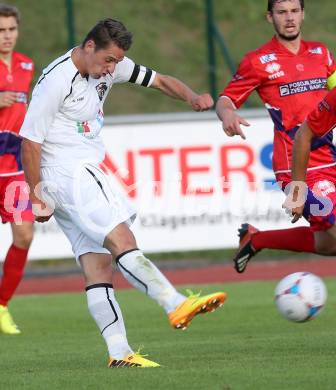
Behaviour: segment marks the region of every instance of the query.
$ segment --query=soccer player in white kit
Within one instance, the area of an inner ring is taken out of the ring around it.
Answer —
[[[198,95],[182,82],[172,77],[160,74],[144,66],[139,66],[124,55],[132,44],[132,35],[121,22],[111,19],[99,21],[88,34],[82,43],[51,63],[43,72],[35,87],[30,105],[20,133],[23,138],[22,157],[27,182],[30,187],[30,196],[37,222],[46,222],[53,215],[72,245],[72,249],[85,277],[88,308],[107,344],[109,355],[109,367],[156,367],[160,365],[134,352],[128,343],[121,311],[114,295],[111,262],[113,258],[124,276],[131,284],[155,300],[167,313],[172,326],[177,329],[185,329],[196,314],[210,312],[223,304],[227,294],[220,292],[201,297],[194,295],[187,297],[179,293],[156,267],[143,254],[137,247],[135,238],[129,227],[135,217],[135,212],[128,203],[113,187],[99,166],[106,154],[100,134],[103,123],[103,105],[112,84],[130,82],[157,89],[171,97],[185,101],[196,111],[207,110],[214,104],[209,94]]]

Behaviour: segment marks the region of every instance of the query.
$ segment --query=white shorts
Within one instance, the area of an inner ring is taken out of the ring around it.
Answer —
[[[58,224],[71,243],[73,252],[77,261],[80,255],[90,252],[97,253],[111,253],[103,247],[105,236],[121,223],[132,224],[136,216],[136,212],[126,198],[119,191],[100,168],[92,164],[85,164],[74,170],[69,167],[45,167],[41,169],[41,178],[46,189],[43,193],[46,200],[55,207],[54,216]]]

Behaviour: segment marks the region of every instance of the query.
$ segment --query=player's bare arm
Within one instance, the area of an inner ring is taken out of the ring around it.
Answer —
[[[241,125],[250,126],[250,124],[243,118],[238,115],[232,102],[230,98],[223,97],[218,100],[216,106],[216,110],[218,118],[222,121],[222,126],[224,131],[227,136],[232,137],[238,134],[242,139],[246,139],[244,132],[242,130]]]
[[[14,92],[7,91],[5,92],[0,92],[0,108],[9,107],[13,105],[16,102],[17,98],[17,94]]]
[[[22,142],[22,161],[24,169],[25,177],[30,189],[30,199],[32,203],[33,207],[33,211],[36,216],[36,222],[44,222],[48,221],[51,217],[53,213],[48,207],[46,203],[42,201],[41,193],[38,193],[41,180],[40,175],[41,144],[32,141],[28,139],[24,138]]]
[[[291,222],[294,223],[298,221],[302,216],[303,212],[306,189],[305,182],[311,146],[311,142],[314,136],[306,121],[300,128],[296,134],[293,149],[292,172],[292,178],[291,189],[284,204],[284,208],[291,211],[293,218]]]
[[[214,104],[212,97],[207,93],[199,95],[181,81],[173,77],[167,75],[157,74],[151,86],[151,87],[158,89],[165,94],[173,98],[185,101],[196,111],[205,111],[210,109]]]

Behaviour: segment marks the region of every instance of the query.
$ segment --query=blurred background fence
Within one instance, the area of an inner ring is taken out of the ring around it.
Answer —
[[[69,16],[73,32],[70,39],[79,44],[89,29],[101,18],[112,17],[123,21],[130,31],[134,32],[134,43],[128,54],[135,61],[146,65],[163,73],[171,74],[185,81],[198,91],[211,91],[217,94],[231,77],[231,71],[228,65],[228,61],[223,59],[223,48],[219,44],[218,35],[215,42],[216,66],[213,71],[217,81],[215,88],[209,85],[208,36],[209,27],[216,36],[219,31],[223,37],[225,45],[232,58],[232,63],[236,65],[244,53],[258,47],[273,34],[272,28],[265,20],[267,1],[233,0],[140,0],[115,1],[108,0],[8,0],[4,2],[18,6],[22,14],[21,33],[18,50],[32,57],[36,64],[35,80],[49,62],[66,51],[69,46]],[[105,110],[105,115],[120,114],[186,111],[187,107],[183,103],[164,98],[154,91],[124,85],[114,87],[113,93],[108,100]],[[334,0],[323,0],[323,2],[313,1],[306,1],[306,20],[304,24],[304,35],[306,39],[324,41],[332,50],[335,46],[334,19]],[[207,10],[211,5],[217,33],[207,19]],[[261,105],[256,97],[252,97],[249,102],[253,106]],[[72,11],[68,14],[69,6]]]

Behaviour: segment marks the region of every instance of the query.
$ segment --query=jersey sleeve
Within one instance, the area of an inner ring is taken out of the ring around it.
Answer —
[[[121,62],[117,64],[114,75],[114,83],[123,83],[128,82],[137,84],[146,87],[150,87],[153,82],[155,78],[156,72],[153,70],[142,65],[135,64],[129,57],[125,57]]]
[[[249,56],[245,56],[241,62],[235,74],[229,83],[220,95],[222,97],[229,97],[236,107],[239,108],[247,99],[250,94],[259,86],[260,82],[258,75],[251,62]]]
[[[45,78],[41,78],[35,87],[32,93],[32,98],[23,124],[20,131],[22,137],[38,143],[43,143],[49,129],[62,103],[65,96],[62,80],[56,77],[49,77]]]
[[[327,94],[327,96],[319,103],[318,107],[309,114],[307,118],[307,124],[314,134],[314,135],[318,137],[322,137],[332,130],[336,127],[336,88]]]

